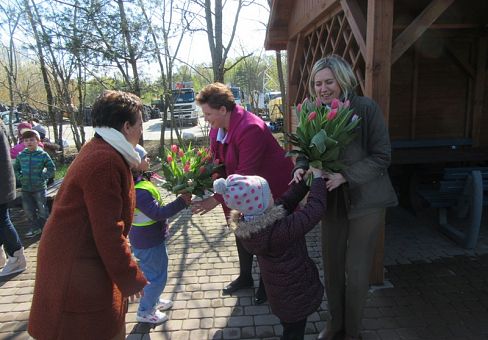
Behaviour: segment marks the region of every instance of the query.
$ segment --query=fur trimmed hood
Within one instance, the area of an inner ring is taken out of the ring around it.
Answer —
[[[275,205],[270,208],[262,215],[257,216],[250,221],[246,221],[242,219],[242,214],[236,210],[232,210],[230,214],[229,223],[230,227],[237,237],[244,239],[250,239],[252,235],[260,232],[264,230],[269,226],[273,224],[278,220],[282,219],[287,215],[287,211],[285,209],[282,205]]]

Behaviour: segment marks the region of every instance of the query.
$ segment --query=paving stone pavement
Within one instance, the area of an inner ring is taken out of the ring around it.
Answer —
[[[413,339],[488,339],[488,224],[484,220],[477,248],[471,251],[464,250],[435,230],[435,217],[431,211],[416,217],[400,207],[389,210],[387,218],[385,250],[385,286],[371,288],[364,313],[362,338],[366,340]],[[239,270],[238,259],[233,235],[225,226],[221,208],[202,216],[192,216],[188,210],[171,220],[171,237],[167,244],[170,257],[169,278],[163,297],[174,300],[174,306],[168,313],[169,319],[166,323],[152,327],[146,324],[137,323],[135,319],[137,304],[130,304],[126,320],[127,339],[140,340],[269,339],[278,340],[282,331],[279,321],[271,312],[268,303],[258,306],[253,304],[253,289],[246,289],[232,296],[222,296],[221,289],[237,275]],[[34,283],[36,256],[39,238],[23,240],[28,260],[28,269],[23,273],[0,281],[0,339],[29,339],[26,329]],[[327,316],[327,307],[325,299],[320,309],[308,318],[305,340],[316,339],[317,333],[324,327]],[[306,236],[310,253],[322,272],[320,252],[320,234],[318,226]],[[21,235],[27,231],[28,226],[21,210],[13,209],[10,214]],[[257,285],[257,272],[253,274]]]

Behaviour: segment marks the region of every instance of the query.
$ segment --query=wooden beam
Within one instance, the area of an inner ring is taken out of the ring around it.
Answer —
[[[435,23],[431,25],[430,24],[429,29],[434,30],[449,30],[470,29],[479,29],[483,28],[483,24],[474,24],[452,23],[443,23],[435,24]],[[407,25],[400,24],[392,26],[394,31],[399,30],[403,30],[409,26]]]
[[[316,25],[321,22],[326,22],[334,15],[334,11],[339,7],[339,0],[301,0],[295,2],[295,5],[289,21],[289,34],[290,38],[294,38],[300,31],[306,36],[310,30],[314,30]]]
[[[393,1],[389,0],[369,0],[368,5],[367,36],[366,41],[367,51],[365,81],[365,94],[377,102],[382,110],[386,120],[388,120],[389,114],[390,83],[391,73],[391,57],[392,35],[393,11]]]
[[[420,13],[418,17],[413,20],[403,32],[398,35],[394,42],[391,57],[392,64],[400,58],[403,54],[438,18],[455,0],[432,0],[426,8]]]
[[[265,48],[268,50],[282,50],[286,49],[287,44],[288,40],[288,32],[287,27],[278,27],[271,31],[267,31],[267,33],[265,39]]]
[[[375,100],[383,111],[386,122],[388,122],[389,112],[391,64],[392,29],[393,23],[393,1],[389,0],[369,0],[367,14],[367,29],[366,44],[367,52],[365,82],[365,95]],[[384,253],[384,223],[383,223],[377,243],[370,280],[374,284],[382,284],[384,279],[384,271],[383,267]]]
[[[473,114],[473,125],[472,137],[475,147],[480,147],[480,130],[483,112],[483,106],[485,89],[486,79],[486,73],[488,50],[488,39],[486,34],[479,38],[478,46],[477,63],[477,69],[475,81],[474,97]]]
[[[412,84],[412,88],[411,111],[411,115],[410,136],[411,140],[416,138],[416,124],[417,112],[418,90],[419,60],[420,56],[419,47],[418,41],[415,45],[413,56],[413,61]]]
[[[365,41],[366,33],[366,21],[364,16],[356,0],[341,0],[341,5],[357,44],[359,48],[364,59],[366,59],[366,45]]]
[[[289,42],[287,49],[287,55],[292,57],[288,62],[289,72],[288,74],[289,84],[296,84],[298,78],[299,70],[299,62],[300,62],[299,58],[302,52],[303,46],[303,38],[301,34],[298,34],[297,38]],[[288,97],[290,105],[294,104],[290,100],[294,97]]]
[[[452,58],[454,62],[460,66],[462,70],[468,74],[471,78],[474,78],[476,74],[475,70],[471,66],[468,61],[464,60],[463,59],[457,49],[452,47],[447,41],[444,46],[447,52]]]

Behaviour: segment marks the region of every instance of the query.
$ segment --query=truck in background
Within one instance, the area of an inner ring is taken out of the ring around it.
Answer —
[[[189,125],[194,126],[198,125],[198,112],[195,100],[195,93],[192,82],[178,82],[173,85],[171,98],[173,106],[173,113],[177,126]],[[162,97],[161,100],[153,100],[152,105],[156,106],[162,113],[167,107],[167,125],[169,125],[171,121],[171,113],[169,109],[165,104]]]
[[[233,95],[235,100],[235,103],[240,106],[244,106],[243,103],[243,94],[240,88],[241,87],[231,86],[228,85],[228,86],[232,92]]]
[[[195,92],[191,84],[190,88],[186,81],[184,85],[177,85],[182,83],[177,83],[175,88],[172,91],[173,108],[173,112],[175,119],[178,124],[183,125],[188,124],[194,126],[198,125],[198,113],[195,100]],[[170,112],[168,119],[171,119]]]

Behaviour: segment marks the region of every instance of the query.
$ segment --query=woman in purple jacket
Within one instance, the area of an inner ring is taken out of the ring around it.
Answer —
[[[211,125],[210,136],[210,144],[214,159],[226,166],[222,178],[232,174],[261,176],[268,181],[274,198],[280,197],[287,189],[293,167],[292,161],[285,157],[285,152],[275,139],[262,119],[235,104],[233,95],[229,88],[223,84],[217,82],[206,86],[198,95],[196,99],[204,114],[204,118]],[[223,289],[223,294],[231,294],[240,289],[253,287],[252,270],[253,256],[242,245],[240,241],[236,238],[240,267],[240,276]],[[193,202],[193,213],[203,214],[222,204],[227,219],[230,209],[226,206],[221,195],[215,194],[203,200]],[[255,298],[255,303],[260,304],[266,301],[266,293],[261,279]]]

